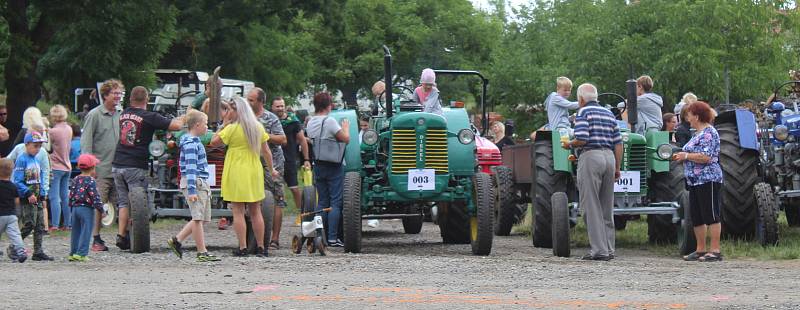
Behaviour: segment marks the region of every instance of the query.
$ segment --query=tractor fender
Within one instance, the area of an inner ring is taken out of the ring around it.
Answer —
[[[360,143],[358,139],[359,123],[355,110],[340,109],[338,110],[333,110],[329,116],[337,120],[340,124],[343,119],[347,119],[350,123],[349,127],[349,131],[351,139],[346,146],[344,158],[345,170],[346,172],[353,171],[361,171],[362,166],[360,148]]]
[[[716,119],[715,124],[731,123],[735,123],[738,129],[739,141],[742,148],[752,150],[758,152],[760,147],[757,135],[757,123],[754,114],[748,110],[744,109],[736,109],[734,110],[720,113]]]

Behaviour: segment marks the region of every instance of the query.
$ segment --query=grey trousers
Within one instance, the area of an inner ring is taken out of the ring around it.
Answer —
[[[596,256],[615,255],[615,230],[613,218],[615,160],[613,151],[609,149],[593,149],[581,154],[578,161],[577,182],[579,193],[579,206],[584,211],[591,248],[590,254]]]
[[[9,253],[10,257],[17,256],[25,254],[25,246],[23,242],[18,224],[18,219],[16,215],[10,215],[6,216],[0,216],[0,238],[5,231],[12,246],[9,246],[9,250],[14,250],[14,253]]]

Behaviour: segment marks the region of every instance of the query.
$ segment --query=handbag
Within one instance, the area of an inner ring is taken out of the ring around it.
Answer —
[[[346,146],[346,144],[335,139],[326,138],[322,138],[325,123],[328,118],[327,116],[322,122],[318,137],[313,139],[313,149],[315,162],[321,162],[335,164],[341,164],[344,157],[344,153]]]

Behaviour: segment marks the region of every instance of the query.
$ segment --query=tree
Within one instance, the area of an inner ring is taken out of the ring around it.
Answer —
[[[107,1],[86,0],[76,1],[7,0],[0,2],[0,12],[8,27],[9,39],[9,50],[4,72],[9,114],[9,128],[15,131],[20,126],[22,112],[38,100],[46,82],[54,85],[55,93],[54,97],[62,100],[68,97],[70,88],[111,77],[120,77],[129,82],[143,82],[148,80],[148,74],[140,72],[153,66],[171,40],[175,10],[164,1],[152,0],[141,0],[136,2],[119,0]]]
[[[177,18],[177,36],[174,43],[160,63],[162,67],[208,71],[217,66],[222,66],[222,76],[251,80],[266,90],[268,94],[295,95],[307,89],[314,67],[313,35],[307,29],[315,26],[315,20],[306,16],[307,12],[315,12],[328,1],[303,1],[279,0],[257,1],[212,1],[183,0],[175,2],[180,13]]]
[[[776,82],[785,79],[789,68],[797,66],[798,45],[795,40],[800,15],[787,1],[755,1],[749,0],[727,1],[674,1],[652,0],[630,1],[614,0],[602,1],[577,0],[573,1],[540,1],[517,12],[518,20],[506,24],[502,46],[494,50],[492,75],[497,82],[491,94],[511,107],[522,105],[532,108],[534,115],[523,114],[516,117],[525,128],[533,129],[547,121],[542,103],[547,95],[555,89],[555,77],[568,76],[577,84],[591,81],[603,92],[624,93],[624,80],[647,73],[655,79],[654,91],[665,97],[665,111],[670,111],[683,93],[691,90],[703,99],[716,104],[725,100],[725,72],[729,73],[731,84],[731,101],[735,103],[748,98],[764,98]]]

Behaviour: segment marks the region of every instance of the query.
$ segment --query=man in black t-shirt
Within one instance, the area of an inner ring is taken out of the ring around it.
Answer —
[[[298,175],[297,171],[298,159],[298,146],[301,150],[302,156],[302,165],[310,169],[310,165],[307,141],[303,129],[303,124],[294,114],[286,112],[285,100],[281,97],[275,97],[272,101],[272,112],[277,115],[281,122],[285,134],[287,138],[287,143],[282,146],[285,159],[284,170],[284,179],[287,185],[290,189],[294,198],[296,207],[300,208],[302,199],[300,190],[298,187]]]
[[[147,208],[147,201],[146,197],[148,160],[150,155],[148,147],[152,140],[155,130],[179,130],[183,125],[182,117],[170,120],[155,112],[145,110],[149,95],[146,88],[138,86],[132,89],[130,100],[130,107],[124,110],[120,116],[120,133],[119,140],[112,165],[112,172],[118,195],[119,223],[119,232],[116,243],[117,247],[123,250],[130,250],[130,240],[128,233],[129,207],[136,208]]]

